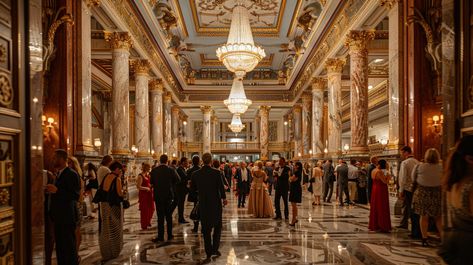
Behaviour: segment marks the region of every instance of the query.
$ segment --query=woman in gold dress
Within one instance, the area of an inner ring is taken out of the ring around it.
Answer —
[[[256,168],[252,171],[253,179],[251,186],[249,195],[248,208],[248,213],[253,215],[256,218],[267,218],[272,217],[274,212],[270,196],[269,196],[267,184],[265,182],[269,178],[263,170],[263,162],[256,162]]]

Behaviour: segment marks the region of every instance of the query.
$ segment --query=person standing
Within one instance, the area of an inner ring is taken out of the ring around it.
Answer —
[[[322,188],[323,182],[322,178],[323,176],[323,172],[321,168],[322,166],[322,161],[318,161],[316,165],[313,169],[312,176],[310,183],[312,192],[314,199],[314,203],[313,201],[312,205],[320,205],[321,203],[320,197],[322,196]]]
[[[230,192],[231,188],[232,176],[232,166],[229,162],[227,159],[224,168],[224,173],[226,180],[229,185],[228,189],[225,191]]]
[[[273,185],[274,180],[273,175],[274,168],[273,170],[273,165],[272,163],[268,161],[264,167],[264,171],[267,176],[267,180],[266,181],[268,189],[269,194],[271,197]]]
[[[390,212],[389,201],[388,184],[390,177],[389,171],[387,169],[387,164],[386,160],[379,160],[377,169],[373,170],[372,175],[373,183],[371,203],[370,211],[369,224],[369,231],[379,231],[385,233],[389,233],[391,230]]]
[[[226,196],[222,179],[221,174],[218,170],[211,167],[212,159],[212,155],[209,153],[205,153],[202,158],[204,165],[203,167],[192,174],[191,185],[191,190],[198,194],[200,218],[202,223],[202,232],[204,240],[206,256],[205,263],[209,263],[212,256],[221,256],[219,249],[222,226],[222,206],[227,204]]]
[[[420,216],[420,228],[422,236],[422,246],[429,246],[427,241],[428,237],[428,232],[429,218],[434,218],[438,232],[441,232],[441,177],[443,169],[440,163],[440,154],[435,148],[431,148],[426,151],[424,158],[425,162],[418,165],[413,169],[413,175],[412,177],[414,185],[413,190],[413,212]]]
[[[199,164],[200,164],[200,157],[196,155],[192,157],[192,164],[193,166],[186,172],[187,176],[187,177],[190,181],[190,184],[192,184],[192,177],[193,173],[197,171],[201,168]],[[188,201],[194,203],[195,208],[198,202],[198,194],[196,190],[192,191],[191,189],[188,196]],[[200,220],[193,220],[194,222],[194,227],[192,231],[196,233],[198,231],[199,221]]]
[[[419,225],[417,218],[413,215],[412,208],[412,184],[413,182],[412,177],[412,173],[415,166],[419,164],[419,160],[415,159],[412,153],[412,149],[408,146],[404,146],[401,150],[401,154],[404,159],[400,164],[399,179],[399,196],[403,201],[403,216],[399,226],[396,228],[408,229],[409,218],[411,221],[411,233],[412,237],[416,238],[420,237]]]
[[[155,207],[153,203],[153,195],[150,182],[150,167],[151,167],[149,163],[142,163],[142,172],[138,176],[136,180],[137,189],[139,190],[139,206],[141,225],[142,230],[147,230],[151,225],[151,220],[154,213]]]
[[[289,217],[288,201],[289,183],[289,176],[292,175],[291,170],[286,164],[286,161],[282,156],[279,161],[279,169],[277,173],[277,179],[275,185],[275,220],[282,219],[281,214],[280,201],[282,198],[284,205],[284,213],[286,221]]]
[[[345,202],[348,204],[352,203],[350,202],[348,186],[349,181],[348,176],[349,169],[346,162],[344,161],[343,160],[341,164],[337,166],[336,170],[338,189],[339,194],[338,195],[339,202],[339,206],[344,206],[343,195],[344,193],[345,195]]]
[[[86,167],[87,173],[87,182],[85,190],[86,193],[89,198],[89,205],[90,211],[88,217],[91,218],[95,218],[94,214],[96,211],[96,206],[92,201],[93,197],[94,197],[99,185],[97,177],[97,170],[94,164],[90,162],[89,162]]]
[[[105,177],[109,174],[110,174],[110,171],[109,167],[113,161],[113,157],[110,155],[105,155],[102,159],[101,163],[97,171],[97,175],[98,185],[100,185]]]
[[[263,162],[257,162],[254,168],[253,173],[253,179],[251,185],[248,203],[248,213],[252,215],[256,218],[263,218],[272,217],[274,212],[270,196],[269,197],[267,186],[264,182],[269,178],[263,170]]]
[[[245,207],[246,197],[249,192],[249,189],[251,181],[251,173],[249,169],[248,170],[247,165],[245,162],[241,162],[241,167],[237,170],[236,174],[238,193],[238,208],[242,207],[243,208]]]
[[[357,195],[357,200],[356,202],[360,204],[367,204],[368,201],[367,196],[367,189],[368,175],[366,167],[360,162],[356,162],[356,167],[358,168]]]
[[[332,160],[328,160],[324,163],[323,170],[323,177],[324,187],[323,202],[331,203],[331,199],[333,192],[333,184],[335,180],[334,171],[334,169],[332,165]]]
[[[81,189],[80,190],[80,194],[79,199],[77,203],[77,210],[78,214],[76,230],[75,232],[76,234],[76,247],[77,251],[79,251],[81,242],[82,241],[81,232],[81,228],[82,218],[84,215],[83,207],[85,191],[85,183],[82,178],[83,175],[82,170],[78,161],[76,157],[72,156],[68,156],[68,167],[74,170],[79,176]],[[80,258],[79,256],[79,260],[80,262]]]
[[[54,225],[57,261],[58,265],[75,265],[79,263],[79,258],[77,253],[76,240],[76,234],[75,232],[79,213],[77,211],[77,204],[80,194],[80,176],[72,169],[67,166],[68,155],[65,150],[59,149],[54,152],[54,166],[58,171],[57,177],[54,184],[46,184],[46,192],[50,194],[50,216]]]
[[[292,210],[292,220],[290,224],[288,225],[292,226],[296,226],[294,225],[298,222],[297,215],[298,217],[298,212],[297,203],[301,203],[302,201],[302,185],[301,185],[303,178],[303,166],[301,162],[296,162],[294,168],[294,174],[289,178],[290,184],[290,188],[289,201],[291,202]]]
[[[356,165],[357,161],[355,159],[351,159],[350,161],[350,165],[348,165],[348,185],[349,195],[349,199],[351,203],[354,203],[357,197],[357,185],[359,174],[359,170],[357,166]]]
[[[371,157],[370,162],[371,162],[368,167],[367,172],[368,176],[367,174],[368,185],[367,190],[368,201],[370,204],[371,200],[372,184],[372,177],[371,179],[372,171],[377,168],[378,159],[376,156],[372,156],[374,157]]]
[[[173,240],[172,225],[172,208],[174,199],[174,192],[173,188],[178,181],[178,177],[176,171],[168,166],[168,156],[164,154],[160,156],[160,165],[151,171],[151,185],[154,191],[154,196],[158,220],[158,234],[156,238],[152,240],[155,243],[164,241],[164,223],[166,219],[168,241]]]
[[[176,171],[179,176],[179,181],[176,186],[177,203],[178,211],[178,221],[180,224],[184,224],[189,223],[185,220],[184,215],[184,205],[186,200],[186,196],[188,192],[188,189],[189,179],[186,172],[186,168],[188,167],[188,160],[186,157],[182,157],[180,161],[179,165]]]

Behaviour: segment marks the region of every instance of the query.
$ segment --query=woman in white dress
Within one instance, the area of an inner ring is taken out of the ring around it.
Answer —
[[[312,188],[312,192],[314,197],[314,201],[311,205],[321,205],[320,198],[322,195],[322,188],[323,182],[322,178],[323,174],[322,167],[322,162],[318,161],[316,165],[313,169],[311,181]]]

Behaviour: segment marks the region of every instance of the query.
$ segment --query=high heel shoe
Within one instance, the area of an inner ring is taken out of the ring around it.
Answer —
[[[430,247],[429,242],[428,244],[427,238],[422,238],[422,246],[425,247]]]
[[[295,226],[296,223],[298,223],[298,220],[296,220],[296,221],[289,224],[291,226]]]

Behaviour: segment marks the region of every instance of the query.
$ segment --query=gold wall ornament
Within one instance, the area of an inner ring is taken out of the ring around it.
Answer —
[[[346,62],[344,59],[338,58],[328,58],[325,63],[325,66],[327,70],[327,72],[332,72],[341,73]]]
[[[6,47],[2,44],[0,44],[0,63],[2,63],[6,62],[7,58],[7,52]]]
[[[360,31],[356,30],[352,30],[347,34],[346,38],[345,45],[350,48],[350,52],[355,51],[365,51],[367,48],[367,43],[375,38],[375,31],[373,30],[362,30]]]
[[[59,26],[65,23],[70,25],[74,25],[74,21],[72,16],[69,12],[61,16],[62,13],[66,11],[66,7],[60,7],[57,11],[49,27],[47,37],[45,44],[43,48],[43,55],[44,73],[49,72],[50,64],[54,57],[56,52],[56,48],[54,44],[55,35]]]
[[[385,7],[389,10],[393,8],[395,4],[400,3],[400,0],[380,0],[380,6]]]
[[[2,206],[9,205],[10,199],[10,192],[5,188],[4,188],[0,190],[0,206]]]
[[[84,0],[88,8],[98,7],[100,4],[101,0]]]
[[[10,79],[8,75],[2,72],[0,72],[0,106],[5,107],[9,107],[13,101],[14,93],[13,89],[12,88]]]
[[[123,49],[128,50],[132,47],[133,43],[131,36],[128,32],[114,32],[104,31],[104,37],[107,42],[110,42],[110,45],[112,49]]]
[[[135,74],[143,74],[148,75],[151,66],[149,61],[145,59],[137,59],[132,61],[132,64]]]

